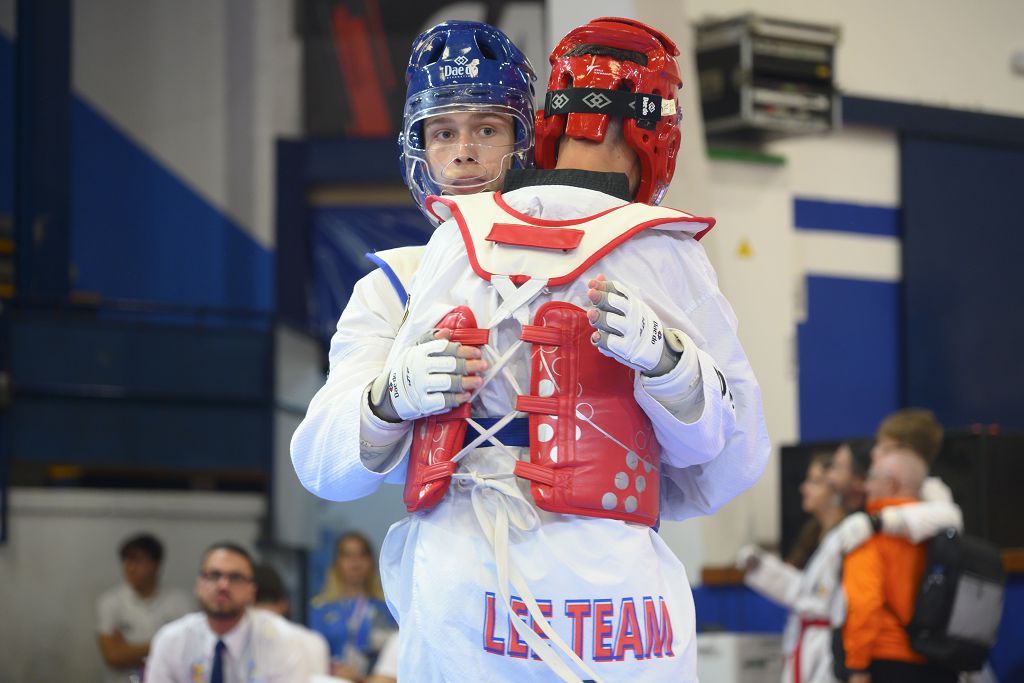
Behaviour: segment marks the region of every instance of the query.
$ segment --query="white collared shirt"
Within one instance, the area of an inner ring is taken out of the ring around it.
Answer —
[[[163,627],[155,636],[145,670],[145,682],[150,683],[206,683],[210,678],[217,639],[224,641],[226,648],[222,656],[225,683],[305,683],[312,675],[302,649],[297,646],[293,628],[285,619],[263,610],[249,609],[241,621],[229,633],[219,636],[210,629],[206,615],[200,612],[189,614]]]
[[[159,589],[149,597],[142,597],[126,582],[105,591],[97,600],[97,632],[102,635],[112,635],[115,631],[120,633],[126,642],[133,645],[148,643],[162,626],[186,614],[195,607],[195,600],[183,591]],[[135,670],[131,668],[107,668],[105,679],[108,683],[126,683]]]

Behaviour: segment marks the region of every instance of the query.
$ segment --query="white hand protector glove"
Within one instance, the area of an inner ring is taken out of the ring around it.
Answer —
[[[841,546],[844,554],[852,552],[873,536],[875,531],[869,516],[863,512],[854,512],[841,521],[836,528],[836,533],[839,537]]]
[[[483,378],[469,376],[486,368],[486,362],[479,360],[480,350],[447,340],[447,334],[441,338],[436,337],[437,330],[432,330],[419,339],[417,343],[400,355],[392,365],[374,381],[369,396],[371,411],[381,419],[391,422],[410,420],[446,411],[470,399],[469,390],[479,387]]]
[[[641,299],[620,283],[606,280],[600,275],[590,282],[588,296],[595,307],[588,312],[588,319],[596,331],[592,337],[592,341],[601,353],[651,377],[662,375],[674,368],[681,354],[666,344],[663,325],[652,309]]]

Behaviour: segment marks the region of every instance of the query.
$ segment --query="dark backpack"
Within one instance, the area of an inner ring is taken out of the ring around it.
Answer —
[[[1002,613],[1005,579],[1001,556],[997,548],[984,540],[959,534],[955,529],[949,529],[928,541],[925,570],[919,588],[913,615],[906,627],[912,649],[928,659],[929,663],[956,671],[976,671],[982,669],[995,642]],[[840,680],[847,680],[850,673],[846,667],[841,625],[833,630],[834,673]]]
[[[988,541],[960,534],[953,528],[929,540],[925,570],[920,586],[912,619],[906,627],[912,648],[934,664],[957,671],[976,671],[983,667],[996,640],[1002,612],[1006,579],[999,550]]]

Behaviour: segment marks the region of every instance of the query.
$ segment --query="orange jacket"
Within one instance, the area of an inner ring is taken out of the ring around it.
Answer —
[[[843,586],[848,604],[846,622],[843,628],[843,642],[847,668],[853,671],[867,670],[873,660],[892,660],[920,664],[926,660],[911,649],[905,627],[912,617],[919,585],[924,573],[927,549],[922,545],[914,545],[905,539],[885,534],[877,534],[859,548],[847,555],[843,565]],[[885,507],[917,502],[913,499],[893,499],[871,501],[866,506],[869,513],[876,514]]]

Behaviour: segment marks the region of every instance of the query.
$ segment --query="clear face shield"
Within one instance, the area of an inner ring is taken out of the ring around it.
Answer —
[[[510,107],[497,104],[452,104],[424,109],[408,122],[405,140],[405,154],[411,177],[419,177],[427,194],[463,195],[500,189],[506,171],[513,167],[524,167],[533,140],[525,139],[530,126],[528,121],[522,121],[523,114]]]

